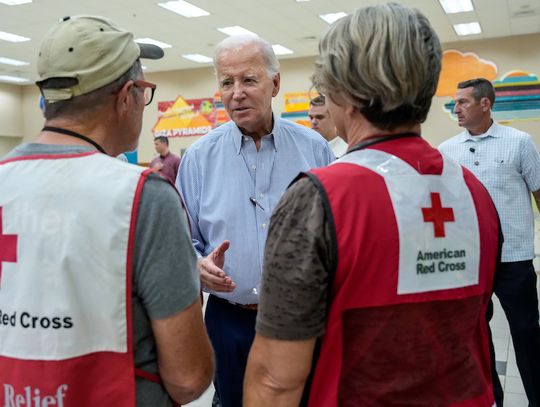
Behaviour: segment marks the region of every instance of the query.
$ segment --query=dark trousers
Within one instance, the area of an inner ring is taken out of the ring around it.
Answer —
[[[214,383],[222,407],[242,407],[242,402],[244,374],[251,345],[254,339],[255,329],[256,311],[241,308],[210,294],[205,314],[205,321],[209,337],[213,346],[216,360],[216,373]]]
[[[540,333],[538,299],[536,284],[537,277],[531,260],[527,261],[502,263],[496,274],[494,284],[494,292],[499,299],[508,321],[515,352],[517,365],[529,403],[529,407],[540,407]]]

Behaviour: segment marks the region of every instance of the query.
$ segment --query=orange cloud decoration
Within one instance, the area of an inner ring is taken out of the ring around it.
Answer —
[[[476,53],[463,53],[457,50],[447,50],[443,52],[442,67],[436,94],[436,96],[447,96],[454,97],[458,83],[469,79],[482,77],[492,81],[496,78],[498,70],[494,62],[481,59]]]

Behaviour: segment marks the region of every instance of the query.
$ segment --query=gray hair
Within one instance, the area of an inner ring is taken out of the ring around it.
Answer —
[[[88,93],[65,100],[53,102],[44,101],[44,115],[47,120],[55,119],[59,117],[70,118],[79,118],[90,117],[96,114],[104,105],[104,101],[121,88],[127,81],[139,79],[142,75],[142,66],[138,59],[130,68],[130,69],[117,79],[109,84]],[[40,89],[60,89],[70,87],[77,84],[77,79],[73,78],[50,78],[38,84]]]
[[[214,55],[214,69],[217,75],[218,68],[217,61],[222,52],[235,49],[241,48],[248,45],[256,45],[263,57],[269,77],[272,78],[279,72],[280,66],[279,62],[270,43],[263,39],[255,35],[235,35],[227,38],[220,42],[216,47]]]
[[[319,46],[320,55],[316,63],[312,81],[318,91],[332,98],[339,95],[359,109],[369,122],[381,129],[391,130],[400,125],[422,123],[426,118],[437,86],[441,65],[441,48],[439,40],[426,17],[417,10],[394,3],[359,8],[352,14],[337,21],[320,41]]]

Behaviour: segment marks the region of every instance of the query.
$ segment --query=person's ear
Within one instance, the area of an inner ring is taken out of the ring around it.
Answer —
[[[133,80],[129,80],[123,85],[117,93],[116,98],[115,105],[115,109],[119,115],[124,115],[129,112],[133,105],[134,97],[134,84]]]
[[[280,74],[279,72],[274,75],[273,82],[274,87],[272,93],[272,97],[276,97],[279,92],[280,88]]]
[[[491,109],[491,104],[490,100],[486,97],[484,97],[480,100],[480,104],[481,106],[483,111],[487,111]]]

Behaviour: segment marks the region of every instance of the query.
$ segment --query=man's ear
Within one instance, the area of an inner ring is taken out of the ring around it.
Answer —
[[[481,98],[480,103],[481,106],[483,111],[487,111],[491,109],[491,104],[490,100],[486,97],[482,97],[484,98]]]
[[[280,87],[280,74],[279,72],[274,76],[273,80],[274,88],[272,92],[272,96],[275,97],[279,93]]]
[[[134,85],[132,80],[129,80],[123,85],[117,93],[115,103],[115,109],[119,115],[124,115],[132,108],[133,98],[133,89]]]

